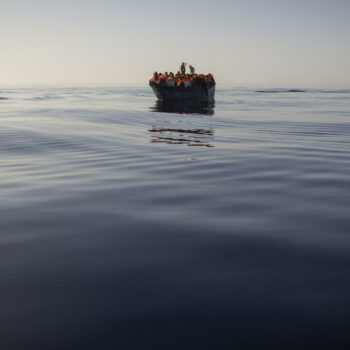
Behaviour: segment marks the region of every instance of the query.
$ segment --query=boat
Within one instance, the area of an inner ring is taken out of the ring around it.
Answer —
[[[209,102],[214,101],[215,91],[215,82],[210,84],[206,83],[198,85],[194,85],[186,87],[184,86],[169,86],[165,84],[160,84],[152,79],[149,82],[150,87],[152,88],[156,96],[159,100],[166,101],[205,101]]]

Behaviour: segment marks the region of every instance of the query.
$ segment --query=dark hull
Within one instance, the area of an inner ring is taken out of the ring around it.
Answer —
[[[149,84],[153,90],[158,99],[164,101],[179,100],[209,101],[214,101],[215,91],[215,84],[208,87],[201,86],[185,87],[174,87],[162,85],[155,83],[151,80]]]

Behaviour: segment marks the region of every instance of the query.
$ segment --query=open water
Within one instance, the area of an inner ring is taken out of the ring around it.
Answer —
[[[306,90],[237,88],[217,89],[215,106],[172,105],[157,103],[150,88],[85,88],[0,88],[0,160],[1,164],[0,243],[0,349],[9,349],[350,349],[350,90]]]

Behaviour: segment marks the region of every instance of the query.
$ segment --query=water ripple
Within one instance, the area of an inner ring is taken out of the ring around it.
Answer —
[[[9,98],[1,104],[0,157],[1,172],[0,231],[0,282],[2,306],[0,320],[5,330],[2,337],[3,348],[48,348],[50,343],[60,348],[100,348],[96,338],[115,348],[142,348],[153,342],[155,331],[163,345],[172,338],[175,349],[190,343],[191,348],[241,348],[248,344],[254,349],[274,339],[284,348],[282,340],[295,339],[305,346],[305,339],[311,339],[310,349],[348,344],[349,295],[350,203],[350,90],[264,89],[264,93],[255,88],[218,89],[215,106],[194,106],[157,103],[148,88],[77,88],[30,88],[1,90],[1,99]],[[212,341],[203,340],[203,330],[210,330]],[[232,328],[240,331],[232,338]]]

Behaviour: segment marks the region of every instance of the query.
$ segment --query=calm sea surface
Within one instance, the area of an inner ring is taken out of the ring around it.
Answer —
[[[217,90],[215,106],[164,105],[156,102],[152,92],[148,87],[134,88],[52,88],[0,89],[0,160],[1,164],[0,239],[0,349],[282,349],[350,349],[350,90],[305,90],[237,88]]]

